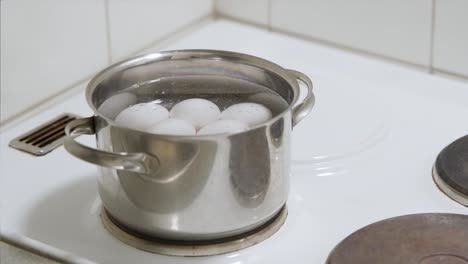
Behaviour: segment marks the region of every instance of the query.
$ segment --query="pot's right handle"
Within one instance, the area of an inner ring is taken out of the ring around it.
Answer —
[[[298,104],[293,108],[292,115],[292,120],[293,126],[297,125],[303,118],[305,118],[312,109],[315,103],[315,97],[313,93],[313,86],[312,82],[309,77],[302,73],[297,71],[288,69],[288,72],[292,74],[297,79],[301,81],[307,86],[308,92],[306,96],[302,102]]]
[[[95,134],[94,117],[89,117],[87,118],[77,119],[68,123],[65,129],[66,135],[64,141],[64,147],[69,153],[82,160],[101,166],[118,170],[127,171],[145,174],[149,174],[155,172],[159,167],[159,160],[154,156],[143,153],[109,152],[96,149],[83,145],[76,141],[75,137],[79,135],[86,134],[90,135]]]

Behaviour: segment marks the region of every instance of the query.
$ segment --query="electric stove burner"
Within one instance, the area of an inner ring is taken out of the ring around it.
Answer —
[[[437,158],[433,170],[433,179],[441,191],[454,200],[463,205],[468,206],[468,135],[455,141],[443,149]]]
[[[346,238],[331,252],[326,263],[331,264],[357,263],[362,264],[388,264],[392,263],[419,264],[468,264],[468,215],[428,213],[402,216],[388,219],[369,225],[355,232]]]
[[[182,256],[186,257],[191,256],[207,256],[223,254],[243,249],[252,246],[261,242],[268,238],[278,231],[285,222],[287,215],[287,209],[285,205],[276,216],[260,227],[245,234],[238,235],[230,238],[207,241],[176,241],[166,240],[148,236],[129,229],[118,222],[103,208],[100,215],[105,228],[116,238],[129,245],[136,248],[153,253],[174,256]]]

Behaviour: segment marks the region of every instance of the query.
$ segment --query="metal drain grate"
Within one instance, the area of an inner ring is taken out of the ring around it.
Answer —
[[[46,154],[63,144],[63,139],[65,135],[64,128],[69,122],[81,117],[76,115],[65,113],[34,129],[10,141],[9,146],[16,149],[38,156],[41,156]]]

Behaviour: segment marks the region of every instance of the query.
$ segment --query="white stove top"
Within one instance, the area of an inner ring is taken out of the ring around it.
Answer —
[[[1,227],[4,234],[26,237],[61,250],[57,251],[72,261],[80,261],[75,256],[101,263],[315,263],[324,263],[328,254],[341,240],[359,228],[382,219],[407,214],[433,212],[467,213],[468,209],[454,202],[438,190],[431,178],[431,167],[440,150],[454,140],[468,133],[468,85],[428,74],[417,70],[364,57],[286,36],[243,25],[225,21],[214,21],[164,49],[205,48],[232,50],[252,54],[275,62],[284,67],[299,70],[309,75],[314,82],[317,101],[315,109],[293,132],[291,190],[288,204],[289,214],[285,224],[280,231],[265,241],[248,249],[220,256],[191,258],[160,256],[129,247],[110,235],[102,226],[99,216],[100,203],[97,192],[95,167],[72,157],[62,147],[43,157],[34,157],[7,147],[9,140],[63,112],[69,112],[85,116],[91,115],[91,111],[87,106],[82,92],[22,123],[1,133],[0,163]],[[86,137],[83,141],[93,143],[93,137]],[[35,242],[26,238],[23,243],[30,244]],[[52,249],[43,245],[45,251]]]

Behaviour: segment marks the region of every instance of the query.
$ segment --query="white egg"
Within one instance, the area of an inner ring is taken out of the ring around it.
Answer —
[[[272,118],[272,114],[270,110],[266,107],[260,104],[252,103],[240,103],[231,106],[224,110],[220,115],[220,119],[229,119],[238,120],[246,123],[251,127],[257,125],[266,121]]]
[[[152,101],[154,102],[143,103],[137,104],[127,108],[120,112],[115,119],[115,122],[120,125],[131,128],[145,130],[145,129],[154,125],[159,122],[164,120],[168,118],[169,114],[168,110],[164,106],[160,106],[159,101]]]
[[[177,119],[182,119],[187,121],[194,125],[197,130],[209,123],[219,118],[220,111],[217,105],[210,101],[205,99],[195,98],[184,100],[174,105],[170,112],[170,117]]]
[[[253,103],[262,104],[260,105],[268,106],[269,110],[275,113],[279,113],[284,111],[289,105],[287,101],[282,97],[280,95],[273,93],[269,93],[261,92],[252,95],[248,97],[247,101]]]
[[[190,123],[184,120],[178,119],[174,119],[170,118],[160,122],[149,128],[145,131],[152,133],[158,134],[179,135],[194,135],[196,134],[196,130],[194,126]]]
[[[218,120],[205,126],[199,130],[197,134],[202,135],[222,134],[227,133],[232,133],[241,132],[246,130],[249,128],[247,124],[243,122],[236,120]]]
[[[133,104],[137,101],[137,97],[133,94],[129,93],[119,93],[121,94],[114,95],[107,99],[100,105],[99,110],[103,115],[109,118],[114,119],[118,114],[121,110]]]

